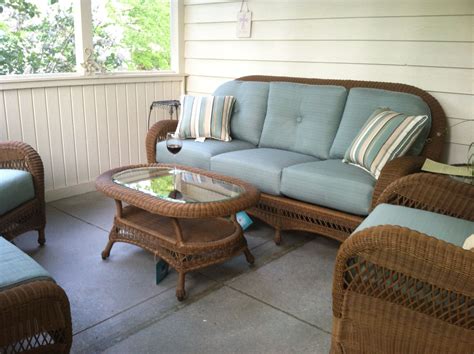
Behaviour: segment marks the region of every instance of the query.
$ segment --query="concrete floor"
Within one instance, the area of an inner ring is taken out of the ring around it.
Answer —
[[[283,246],[275,246],[272,229],[261,223],[254,224],[245,234],[256,260],[255,266],[249,267],[243,255],[220,265],[210,267],[187,275],[186,282],[187,299],[180,303],[175,296],[176,274],[173,270],[159,285],[155,285],[155,262],[153,256],[137,247],[121,243],[115,244],[108,261],[101,260],[100,254],[106,243],[115,208],[113,202],[96,192],[86,194],[47,204],[47,242],[44,248],[37,247],[36,236],[30,233],[17,237],[14,243],[45,267],[65,290],[70,300],[73,323],[73,353],[258,353],[328,353],[330,345],[331,317],[331,286],[333,269],[338,243],[323,237],[297,232],[285,232]]]

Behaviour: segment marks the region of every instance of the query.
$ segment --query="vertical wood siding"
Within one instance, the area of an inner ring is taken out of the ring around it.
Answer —
[[[153,81],[149,79],[135,81],[128,79],[123,83],[116,80],[110,83],[76,84],[61,83],[56,86],[49,83],[43,87],[36,82],[29,89],[27,84],[22,84],[20,88],[9,89],[7,83],[0,93],[0,141],[11,140],[20,140],[28,143],[38,151],[44,163],[47,197],[50,200],[90,190],[96,177],[102,172],[121,165],[146,162],[145,141],[147,130],[147,118],[149,106],[153,100],[178,99],[182,93],[183,79],[177,76]],[[150,124],[169,117],[164,110],[154,109]]]
[[[212,0],[185,0],[185,70],[188,75],[186,88],[189,93],[200,94],[210,94],[219,84],[239,76],[257,74],[401,82],[419,87],[429,92],[439,100],[449,118],[449,126],[466,121],[450,129],[446,137],[446,153],[444,159],[452,163],[466,161],[467,145],[474,140],[474,0],[412,0],[408,1],[374,0],[295,0],[291,1],[275,0],[249,0],[249,8],[253,12],[252,39],[236,39],[236,15],[240,8],[240,1]]]

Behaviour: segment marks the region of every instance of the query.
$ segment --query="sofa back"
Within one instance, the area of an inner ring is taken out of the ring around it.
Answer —
[[[387,107],[394,111],[410,115],[426,115],[431,118],[431,113],[427,104],[418,96],[408,93],[369,88],[356,88],[350,89],[338,131],[330,151],[330,158],[338,159],[342,159],[345,153],[363,126],[374,111],[380,107]],[[428,124],[418,137],[408,153],[408,155],[419,155],[423,149],[427,137],[431,128],[431,124]]]
[[[339,125],[347,95],[347,89],[341,86],[310,85],[280,82],[270,82],[267,111],[260,141],[259,147],[274,148],[291,151],[314,156],[321,159],[329,158],[329,152]]]
[[[235,96],[235,102],[231,122],[231,136],[233,139],[244,140],[257,146],[259,142],[266,114],[269,89],[269,83],[263,82],[247,82],[234,80],[225,83],[220,86],[214,91],[213,95],[224,96]]]
[[[425,91],[416,87],[403,84],[366,81],[319,79],[254,75],[238,78],[235,82],[249,82],[270,83],[270,89],[273,83],[279,83],[278,89],[274,92],[280,94],[284,86],[280,83],[289,83],[309,85],[315,85],[316,89],[327,85],[330,92],[331,87],[345,88],[349,93],[347,97],[347,103],[342,102],[341,107],[344,111],[339,118],[334,112],[333,116],[337,123],[337,134],[333,138],[329,152],[329,158],[342,158],[341,152],[345,150],[373,111],[380,105],[407,114],[428,114],[431,119],[431,125],[412,149],[411,153],[416,154],[421,150],[420,155],[436,160],[440,159],[443,151],[446,126],[446,117],[444,111],[436,99]],[[272,100],[272,92],[270,92],[267,116],[264,121],[260,142],[260,146],[267,146],[278,147],[287,149],[289,144],[280,138],[278,142],[271,138],[271,134],[276,125],[270,124],[267,132],[267,118],[274,120],[273,116],[277,117],[276,121],[282,122],[281,117],[272,109],[273,103],[277,104],[277,100]],[[307,146],[293,148],[293,150],[308,153]],[[295,125],[295,112],[286,117]],[[298,137],[298,128],[293,128],[293,135]],[[310,154],[321,158],[325,158],[318,152]],[[281,129],[281,133],[285,135],[285,129]],[[253,113],[246,119],[252,119]],[[309,90],[304,93],[310,93],[313,91]],[[324,144],[328,143],[324,139]],[[365,104],[365,108],[361,108]]]

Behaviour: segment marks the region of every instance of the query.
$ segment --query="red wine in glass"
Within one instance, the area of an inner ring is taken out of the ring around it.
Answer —
[[[182,141],[177,133],[167,133],[166,140],[166,145],[169,152],[174,155],[174,161],[175,159],[176,154],[180,152],[182,148]],[[180,199],[181,195],[181,194],[177,189],[176,180],[179,176],[178,177],[178,172],[176,168],[176,165],[174,163],[174,167],[172,172],[174,177],[173,184],[174,184],[174,188],[172,192],[170,193],[170,197],[174,199]]]
[[[167,147],[168,151],[174,155],[178,153],[179,153],[182,148],[182,145],[178,144],[167,144]]]

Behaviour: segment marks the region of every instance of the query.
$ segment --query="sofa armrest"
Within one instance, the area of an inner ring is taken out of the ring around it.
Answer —
[[[177,120],[161,120],[154,124],[149,130],[146,137],[146,145],[147,157],[148,163],[156,163],[156,146],[157,142],[161,141],[166,139],[166,134],[170,132],[174,132],[177,128],[178,122]]]
[[[333,349],[344,348],[349,352],[355,347],[364,345],[373,350],[370,346],[378,344],[389,346],[395,342],[401,345],[423,348],[423,341],[429,344],[432,339],[435,346],[454,346],[448,351],[439,352],[464,352],[459,346],[465,349],[474,346],[474,337],[470,334],[473,328],[472,315],[472,304],[474,300],[474,253],[437,239],[403,227],[384,225],[365,229],[352,235],[341,246],[337,254],[333,285]]]
[[[0,169],[15,169],[27,171],[32,175],[34,184],[36,197],[44,204],[44,170],[42,161],[38,153],[29,145],[25,143],[16,141],[7,141],[5,142],[0,142]]]
[[[388,162],[383,168],[375,186],[372,198],[372,203],[371,210],[375,207],[380,196],[383,192],[391,183],[400,178],[407,175],[419,172],[425,160],[425,157],[419,156],[403,156]]]
[[[17,286],[0,292],[0,352],[9,352],[8,348],[21,346],[26,351],[31,350],[40,352],[69,353],[72,341],[72,329],[70,307],[69,301],[63,289],[52,281],[47,280],[43,281],[35,281]],[[38,337],[38,343],[30,339]]]
[[[379,197],[377,204],[385,203],[406,206],[473,221],[474,221],[474,185],[460,182],[446,176],[427,173],[418,173],[398,179],[388,186]]]

